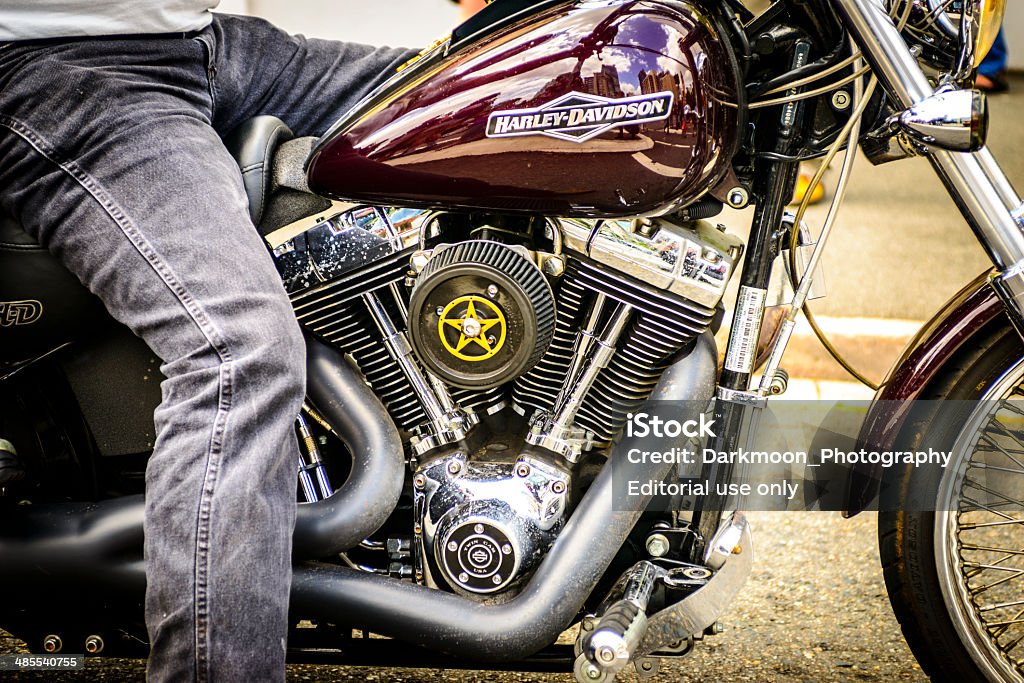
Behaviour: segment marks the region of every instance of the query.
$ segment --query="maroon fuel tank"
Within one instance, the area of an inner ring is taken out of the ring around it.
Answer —
[[[659,213],[694,202],[726,177],[738,140],[741,107],[738,66],[728,41],[707,12],[694,3],[671,0],[580,1],[560,3],[519,19],[478,39],[435,48],[368,97],[338,123],[316,145],[307,164],[309,185],[316,193],[342,200],[424,208],[465,208],[603,218]]]

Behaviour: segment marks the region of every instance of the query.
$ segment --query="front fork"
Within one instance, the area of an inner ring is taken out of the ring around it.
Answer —
[[[1024,204],[988,149],[973,153],[964,153],[934,150],[928,156],[933,167],[998,271],[992,280],[992,285],[1005,306],[1016,329],[1024,336]],[[888,94],[900,107],[907,109],[931,96],[934,90],[907,44],[889,16],[881,0],[832,0],[851,35]]]
[[[1018,332],[1024,338],[1024,203],[988,149],[969,154],[935,149],[928,153],[930,162],[998,271],[990,281]],[[774,246],[768,231],[779,225],[774,215],[782,210],[778,206],[783,178],[776,177],[777,186],[765,188],[751,237],[739,297],[733,317],[733,331],[726,348],[726,368],[721,377],[715,411],[717,432],[708,447],[732,452],[745,425],[758,413],[763,401],[750,390],[750,368],[738,368],[737,361],[749,353],[751,330],[756,341],[764,306],[751,305],[748,299],[767,287],[764,265],[774,260]],[[906,110],[933,95],[935,91],[881,0],[832,0],[835,7],[872,70],[897,106]],[[720,511],[731,509],[730,501],[712,497],[694,519],[699,539],[711,538],[720,522]],[[706,480],[714,481],[733,475],[717,465],[704,468]],[[784,165],[777,165],[772,176],[793,172]],[[694,550],[695,557],[704,550],[699,544]]]

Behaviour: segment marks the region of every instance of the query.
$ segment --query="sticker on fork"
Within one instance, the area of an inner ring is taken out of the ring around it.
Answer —
[[[758,339],[766,302],[767,290],[742,286],[737,301],[737,312],[730,335],[727,356],[724,365],[725,369],[738,373],[749,374],[753,371]]]

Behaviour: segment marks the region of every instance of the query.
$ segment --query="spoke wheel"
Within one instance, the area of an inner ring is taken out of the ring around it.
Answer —
[[[947,468],[896,467],[885,471],[883,511],[879,513],[880,553],[888,595],[906,639],[924,672],[936,681],[1023,682],[1024,642],[1024,344],[1013,330],[1001,326],[977,334],[920,396],[922,401],[904,427],[891,450],[939,449],[953,451]]]
[[[953,624],[986,679],[1023,681],[1024,647],[1024,361],[1020,361],[989,387],[953,448],[958,465],[947,468],[939,483],[934,544],[939,583]]]

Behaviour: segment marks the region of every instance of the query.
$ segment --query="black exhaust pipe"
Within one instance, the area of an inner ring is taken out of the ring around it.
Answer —
[[[446,653],[479,659],[506,660],[527,657],[553,642],[571,622],[609,566],[648,503],[648,498],[637,497],[616,501],[621,507],[628,502],[631,510],[613,510],[613,481],[621,482],[615,490],[622,491],[621,481],[663,479],[673,466],[661,464],[633,464],[617,452],[595,480],[527,586],[513,600],[500,604],[483,604],[456,595],[345,568],[309,565],[295,568],[292,592],[293,613],[342,625],[352,625]],[[708,332],[699,339],[692,353],[665,372],[650,400],[708,402],[713,395],[718,357],[713,337]]]
[[[336,566],[308,564],[294,568],[291,605],[294,614],[342,625],[352,625],[446,653],[481,660],[515,660],[528,656],[553,642],[577,614],[611,563],[649,501],[644,496],[627,499],[629,509],[614,510],[613,482],[621,477],[640,481],[665,478],[672,466],[661,464],[632,464],[624,457],[613,457],[590,487],[557,540],[523,591],[508,603],[484,604],[442,591]],[[136,558],[118,560],[115,554],[103,556],[100,546],[116,554],[115,538],[98,539],[104,530],[122,539],[130,530],[113,524],[115,517],[81,517],[76,514],[76,521],[60,520],[54,515],[36,521],[41,531],[47,522],[61,529],[61,541],[49,545],[55,555],[46,559],[42,551],[31,551],[44,564],[35,568],[35,576],[60,567],[71,558],[76,579],[88,575],[90,585],[109,584],[103,568],[115,566],[122,595],[144,582],[144,568]],[[667,370],[651,396],[651,400],[708,402],[713,395],[718,357],[713,337],[706,332],[697,342],[692,353]],[[8,560],[24,551],[30,540],[14,541],[3,536],[0,541],[0,582],[27,562]],[[91,528],[95,536],[87,554],[96,564],[85,561],[86,555],[69,554],[60,543],[79,543],[71,528]]]
[[[405,469],[401,438],[385,408],[357,372],[338,351],[307,336],[307,393],[353,454],[353,466],[347,481],[328,499],[299,507],[294,536],[294,552],[296,559],[314,559],[334,555],[355,546],[384,524],[397,504],[404,483]],[[93,586],[99,583],[120,591],[145,587],[142,565],[144,501],[139,495],[95,503],[69,503],[15,507],[0,516],[0,580],[17,577],[19,587],[35,581],[64,581]]]
[[[333,496],[316,503],[299,506],[293,543],[293,555],[299,559],[321,558],[336,555],[357,545],[381,527],[396,507],[403,488],[405,468],[402,440],[386,409],[361,376],[337,350],[307,336],[307,394],[348,447],[353,457],[352,470],[347,480]]]

